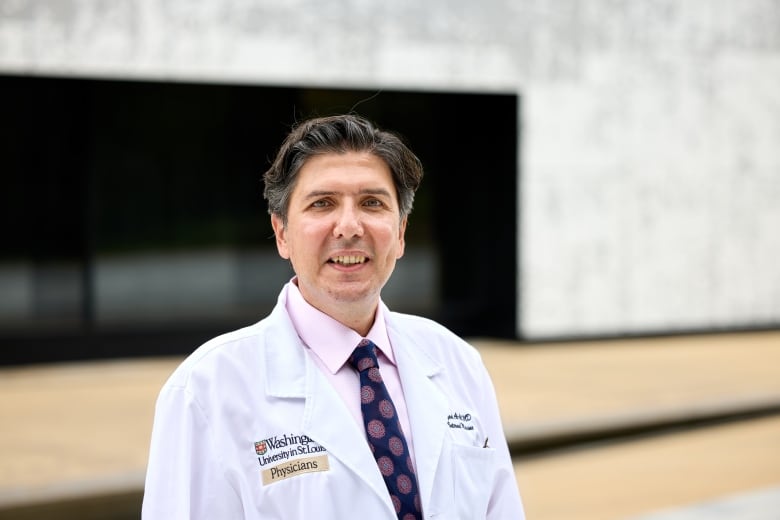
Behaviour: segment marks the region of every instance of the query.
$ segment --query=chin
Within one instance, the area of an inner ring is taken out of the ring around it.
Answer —
[[[349,287],[344,285],[354,285],[352,284],[340,284],[331,288],[329,292],[334,299],[341,302],[350,303],[354,303],[373,299],[379,297],[379,291],[376,287],[370,286]]]

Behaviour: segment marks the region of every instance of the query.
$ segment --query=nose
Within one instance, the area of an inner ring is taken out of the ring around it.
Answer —
[[[362,236],[363,232],[363,228],[360,217],[359,211],[351,206],[345,205],[336,214],[336,221],[334,225],[333,232],[335,238],[349,238]]]

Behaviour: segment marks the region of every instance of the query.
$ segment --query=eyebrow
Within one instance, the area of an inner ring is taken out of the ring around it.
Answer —
[[[381,188],[367,188],[359,191],[358,194],[363,195],[380,195],[392,198],[391,193],[387,189]],[[308,193],[305,197],[306,199],[319,197],[324,196],[340,195],[343,192],[328,190],[313,190]]]

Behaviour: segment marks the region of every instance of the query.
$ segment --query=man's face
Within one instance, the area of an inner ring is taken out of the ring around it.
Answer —
[[[287,224],[283,225],[280,217],[271,215],[280,256],[290,260],[297,277],[299,289],[306,300],[316,308],[334,317],[342,315],[356,304],[372,313],[378,301],[380,291],[391,275],[397,259],[403,255],[406,218],[401,222],[396,192],[391,172],[383,160],[367,152],[349,152],[342,154],[328,154],[313,156],[301,168],[289,202]]]

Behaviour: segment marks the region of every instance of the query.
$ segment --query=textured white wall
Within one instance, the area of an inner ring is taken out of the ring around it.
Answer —
[[[530,336],[545,336],[681,330],[716,327],[754,326],[780,323],[780,105],[780,4],[772,2],[634,2],[624,10],[594,10],[581,14],[571,31],[585,35],[575,79],[534,83],[527,90],[522,226],[522,328]]]
[[[0,71],[30,73],[281,84],[517,92],[522,98],[520,158],[520,332],[527,337],[672,331],[686,329],[775,325],[780,324],[780,152],[780,4],[775,0],[648,0],[644,1],[576,0],[397,1],[391,4],[362,0],[332,2],[249,0],[0,0]]]

